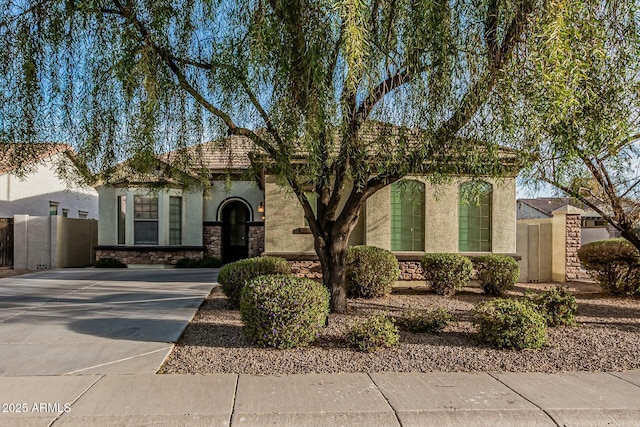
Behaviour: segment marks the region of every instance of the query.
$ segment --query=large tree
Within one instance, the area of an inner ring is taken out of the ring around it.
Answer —
[[[640,165],[638,155],[640,151],[640,30],[638,19],[640,4],[637,0],[594,1],[590,0],[553,0],[548,14],[538,18],[534,24],[536,36],[529,41],[523,61],[512,63],[518,70],[518,77],[508,82],[515,91],[504,91],[517,97],[509,102],[518,106],[509,112],[517,124],[513,129],[522,134],[533,149],[536,161],[528,170],[530,176],[552,185],[568,195],[581,201],[599,214],[640,250]]]
[[[526,36],[532,16],[546,11],[546,0],[116,0],[8,0],[0,8],[0,98],[0,136],[5,142],[35,140],[65,140],[76,145],[80,157],[97,170],[108,171],[124,157],[143,169],[152,165],[156,155],[224,134],[243,136],[252,140],[274,174],[297,195],[314,238],[314,246],[322,266],[324,283],[331,289],[333,311],[346,311],[345,262],[348,238],[358,220],[364,202],[377,191],[411,173],[429,174],[434,180],[453,175],[494,176],[506,173],[492,129],[497,119],[491,103],[497,83]],[[318,198],[316,215],[304,191],[312,185]],[[302,155],[305,162],[291,160]],[[176,159],[185,166],[189,159]]]

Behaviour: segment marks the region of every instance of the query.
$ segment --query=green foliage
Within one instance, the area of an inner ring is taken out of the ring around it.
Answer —
[[[478,327],[478,338],[481,342],[489,344],[500,349],[537,349],[543,346],[547,340],[547,324],[544,316],[535,309],[533,305],[525,301],[498,298],[487,302],[477,304],[474,308],[474,322]]]
[[[120,261],[120,260],[113,258],[101,258],[97,260],[96,261],[94,265],[95,268],[127,268],[127,265]]]
[[[349,248],[347,256],[347,288],[350,295],[355,297],[372,298],[380,297],[390,294],[394,284],[398,279],[400,272],[398,262],[395,256],[389,251],[381,248],[370,246],[354,246]]]
[[[351,0],[292,2],[169,0],[112,2],[53,0],[0,1],[0,124],[0,142],[37,141],[60,141],[74,144],[79,162],[86,162],[104,185],[134,178],[137,186],[151,181],[158,186],[187,185],[210,186],[207,159],[213,150],[222,149],[223,154],[238,153],[239,144],[251,148],[254,172],[267,170],[292,190],[303,208],[317,247],[333,253],[317,253],[323,264],[332,263],[343,249],[333,243],[347,240],[366,200],[377,191],[407,175],[421,173],[438,183],[456,176],[514,176],[516,157],[505,158],[500,146],[506,139],[496,132],[492,100],[500,76],[517,55],[526,50],[520,46],[535,15],[546,12],[546,2],[539,0],[427,1]],[[303,193],[309,185],[319,197],[315,210]],[[345,289],[346,283],[330,283],[328,274],[325,285]],[[340,269],[343,265],[323,265],[326,271]],[[214,141],[191,149],[204,140]],[[346,305],[333,308],[345,312]]]
[[[205,257],[201,258],[185,258],[179,259],[176,263],[176,268],[217,268],[221,266],[223,262],[219,259],[214,257]]]
[[[290,275],[279,274],[258,277],[251,281],[243,288],[240,303],[240,310],[246,336],[254,343],[263,347],[288,348],[304,347],[314,341],[326,322],[329,311],[329,297],[328,290],[322,284],[308,279],[295,277]]]
[[[578,306],[575,297],[565,287],[557,286],[538,294],[534,293],[527,294],[527,296],[537,308],[545,317],[548,326],[552,327],[562,325],[576,325],[575,317],[578,312]]]
[[[578,256],[584,268],[588,270],[604,291],[614,295],[632,295],[640,292],[640,259],[638,250],[625,239],[619,238],[596,241],[585,244],[578,250]]]
[[[360,351],[367,352],[373,352],[383,348],[387,348],[399,345],[399,332],[392,319],[385,314],[380,314],[359,322],[349,330],[347,340],[350,345]]]
[[[472,261],[477,273],[478,281],[482,287],[484,293],[496,296],[502,295],[504,291],[512,289],[517,281],[519,276],[519,267],[517,261],[510,256],[494,254],[473,257]]]
[[[448,311],[442,308],[435,309],[424,312],[411,310],[404,312],[397,322],[402,328],[414,333],[439,333],[452,322],[455,321],[455,317]]]
[[[276,274],[289,274],[291,271],[288,263],[284,258],[270,257],[256,257],[237,261],[223,266],[220,270],[218,276],[218,281],[224,294],[227,296],[233,308],[238,308],[240,303],[240,298],[242,290],[246,283],[261,275]]]
[[[640,31],[638,17],[640,3],[635,0],[610,1],[590,0],[552,0],[548,12],[531,22],[535,36],[528,38],[526,57],[515,63],[510,74],[518,78],[505,80],[511,98],[502,98],[503,113],[511,133],[506,139],[526,135],[526,150],[534,155],[525,174],[555,186],[568,196],[575,197],[595,210],[606,220],[625,232],[636,236],[636,246],[640,247],[636,231],[640,217],[637,157],[640,149],[638,136],[637,113],[640,108],[640,97],[636,96],[640,88]]]
[[[425,255],[422,260],[422,266],[427,284],[436,293],[440,295],[452,295],[470,282],[472,271],[472,263],[467,257],[457,254],[437,253]]]

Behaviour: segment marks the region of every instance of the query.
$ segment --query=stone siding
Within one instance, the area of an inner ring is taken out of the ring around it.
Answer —
[[[421,262],[417,261],[399,261],[400,276],[399,279],[401,281],[424,281],[424,272],[421,265]]]
[[[582,278],[581,265],[577,254],[581,244],[581,218],[580,214],[568,214],[566,217],[566,262],[565,266],[566,272],[566,281],[570,281]]]
[[[254,225],[250,225],[248,229],[248,257],[257,257],[261,256],[264,252],[265,240],[265,229],[264,224],[258,224]]]
[[[295,261],[289,261],[292,272],[295,276],[316,279],[322,278],[322,271],[319,260],[297,260]],[[399,261],[400,275],[398,280],[403,281],[424,281],[424,276],[420,262],[414,261]]]
[[[203,225],[203,243],[205,247],[205,255],[208,256],[220,259],[222,259],[222,225]]]
[[[294,261],[289,261],[291,268],[292,274],[298,277],[304,277],[313,279],[317,279],[322,278],[322,271],[321,266],[319,261],[315,260],[296,260]]]
[[[112,258],[117,259],[126,264],[175,265],[178,260],[184,258],[203,258],[203,250],[164,250],[160,249],[156,250],[143,250],[139,251],[133,250],[104,250],[98,249],[96,252],[96,260],[104,258]]]

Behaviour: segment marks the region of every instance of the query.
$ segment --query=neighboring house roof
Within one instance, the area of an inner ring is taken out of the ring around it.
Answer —
[[[73,149],[68,144],[54,143],[0,143],[0,174],[8,173],[16,169],[20,166],[25,166],[36,164],[53,155],[60,153],[65,153],[73,157]]]
[[[552,217],[553,216],[552,212],[557,209],[569,205],[576,207],[585,211],[582,215],[584,217],[601,217],[581,201],[574,198],[566,197],[556,197],[554,198],[517,199],[517,203],[522,203],[540,212],[548,217]]]

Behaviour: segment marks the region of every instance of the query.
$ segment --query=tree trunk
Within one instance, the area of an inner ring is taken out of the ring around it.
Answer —
[[[319,257],[323,274],[323,283],[329,289],[331,300],[331,312],[338,313],[346,313],[347,309],[346,274],[346,258],[348,247],[348,236],[333,236],[329,235],[324,239],[316,239],[316,251]]]

